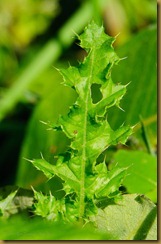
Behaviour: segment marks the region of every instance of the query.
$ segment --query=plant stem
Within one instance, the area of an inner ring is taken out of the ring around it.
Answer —
[[[86,168],[87,160],[86,151],[87,133],[87,125],[88,113],[88,109],[89,99],[91,99],[91,93],[90,95],[91,85],[91,80],[93,76],[92,74],[93,72],[93,67],[94,53],[94,49],[91,56],[91,63],[90,67],[91,67],[88,80],[85,82],[87,82],[87,86],[85,90],[85,99],[84,116],[83,124],[84,126],[83,130],[84,132],[83,136],[82,149],[82,155],[81,172],[81,177],[80,194],[80,201],[79,216],[81,224],[83,220],[82,217],[84,216],[85,206],[84,199],[85,201],[85,186]]]
[[[80,202],[79,217],[81,222],[82,222],[82,218],[84,214],[84,210],[85,208],[84,204],[85,192],[85,168],[87,159],[86,156],[86,149],[87,133],[87,123],[88,107],[88,101],[89,93],[89,89],[87,89],[86,99],[85,103],[84,114],[84,130],[83,128],[84,133],[83,137],[83,141],[82,145],[83,145],[82,151],[82,155],[81,172],[81,177],[80,194]]]
[[[148,153],[152,155],[155,155],[152,148],[149,140],[147,131],[142,118],[140,115],[141,128],[142,130],[142,137],[145,144],[147,148]]]

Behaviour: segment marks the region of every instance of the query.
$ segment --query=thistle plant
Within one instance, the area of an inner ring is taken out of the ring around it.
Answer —
[[[70,108],[68,113],[64,116],[60,116],[58,122],[52,128],[55,130],[62,130],[71,142],[67,151],[63,154],[59,155],[56,164],[49,164],[44,158],[31,161],[36,168],[41,171],[50,179],[56,175],[63,180],[63,185],[64,197],[57,199],[53,195],[46,196],[34,190],[36,202],[34,206],[35,208],[35,213],[49,219],[56,220],[60,219],[73,222],[78,221],[82,223],[89,220],[91,216],[97,214],[99,204],[102,200],[112,198],[118,194],[121,183],[126,174],[126,168],[122,168],[116,167],[109,171],[104,160],[103,162],[98,162],[98,157],[110,146],[120,143],[125,144],[132,131],[132,127],[123,125],[114,131],[108,122],[108,109],[113,106],[120,108],[119,104],[126,91],[126,85],[116,84],[112,81],[111,74],[112,67],[118,63],[120,59],[116,54],[112,45],[115,40],[115,38],[109,36],[104,32],[104,28],[98,26],[93,22],[85,28],[83,33],[78,37],[80,41],[80,46],[88,53],[84,61],[79,63],[77,67],[70,66],[70,68],[58,70],[62,75],[64,80],[63,84],[75,90],[78,96],[76,101]],[[93,84],[97,87],[101,95],[100,99],[95,102],[92,96],[92,88]]]

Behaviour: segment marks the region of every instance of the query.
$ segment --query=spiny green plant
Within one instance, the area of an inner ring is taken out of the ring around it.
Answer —
[[[56,175],[63,180],[63,185],[64,197],[57,199],[53,195],[46,196],[41,193],[34,190],[36,202],[34,205],[36,214],[54,220],[62,219],[65,221],[78,221],[82,223],[89,220],[90,216],[97,214],[99,203],[104,199],[113,198],[119,194],[119,187],[126,174],[126,168],[122,168],[116,167],[109,171],[105,162],[98,162],[98,158],[101,153],[110,146],[120,143],[124,144],[132,132],[132,127],[122,125],[115,132],[111,127],[107,120],[108,116],[108,108],[115,106],[119,107],[120,102],[126,91],[126,86],[113,83],[111,76],[112,67],[120,61],[114,50],[112,45],[115,40],[115,38],[109,36],[104,32],[104,28],[98,26],[93,22],[85,28],[83,33],[78,37],[80,41],[80,45],[88,53],[84,61],[79,63],[77,67],[70,66],[68,69],[63,69],[59,70],[63,77],[65,86],[68,86],[75,90],[78,95],[76,102],[71,106],[67,115],[59,117],[58,123],[51,127],[55,130],[62,130],[71,141],[69,148],[64,154],[58,156],[56,164],[49,164],[44,158],[31,161],[36,168],[41,171],[50,179]],[[92,93],[93,86],[98,89],[101,95],[99,99],[95,100]]]

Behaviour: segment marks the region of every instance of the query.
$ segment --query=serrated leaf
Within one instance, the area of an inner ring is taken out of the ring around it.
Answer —
[[[68,166],[68,165],[64,163],[60,164],[60,161],[58,165],[52,165],[49,163],[44,159],[37,159],[35,160],[30,160],[30,161],[36,168],[44,173],[47,178],[51,179],[55,174],[59,176],[61,178],[66,181],[67,185],[68,185],[76,191],[78,191],[79,186],[78,183],[79,183],[77,178],[75,174],[73,172]]]
[[[34,190],[34,196],[35,202],[33,206],[34,208],[34,213],[39,216],[41,216],[49,220],[59,220],[58,218],[58,214],[60,210],[60,213],[64,213],[63,212],[65,206],[63,202],[63,201],[56,200],[54,196],[50,193],[50,195],[45,195],[40,192],[38,192]]]
[[[85,215],[87,206],[85,202],[86,197],[94,206],[93,197],[107,197],[118,189],[124,174],[125,169],[116,170],[110,174],[106,168],[106,173],[102,174],[102,172],[96,171],[96,162],[99,155],[107,148],[118,143],[125,143],[127,139],[132,132],[132,128],[128,126],[122,126],[115,131],[112,129],[105,116],[108,111],[108,108],[114,106],[114,105],[119,107],[119,103],[126,91],[126,86],[118,85],[114,84],[111,78],[111,70],[113,66],[118,63],[119,59],[114,51],[112,44],[114,42],[115,38],[107,36],[104,32],[104,28],[98,26],[93,22],[86,27],[84,32],[79,38],[81,47],[85,48],[87,55],[83,62],[76,67],[70,67],[66,70],[60,70],[60,72],[63,76],[64,84],[74,89],[78,95],[76,102],[71,106],[67,115],[60,116],[57,125],[53,128],[56,130],[62,130],[71,141],[68,151],[59,157],[56,164],[51,166],[46,162],[41,163],[36,160],[33,162],[36,167],[44,172],[48,178],[55,174],[61,178],[64,182],[64,189],[67,195],[75,192],[75,202],[77,206],[80,219],[88,217]],[[100,84],[101,99],[94,104],[92,97],[92,84]],[[102,184],[97,184],[97,180],[103,182]],[[88,183],[88,177],[90,180]],[[92,187],[90,188],[90,183]]]
[[[55,175],[54,166],[50,164],[44,159],[43,158],[41,159],[31,160],[27,160],[30,161],[36,168],[44,173],[46,177],[50,179]]]
[[[67,116],[61,117],[59,121],[62,129],[69,138],[73,138],[73,141],[70,146],[75,150],[79,149],[79,155],[84,155],[84,159],[79,156],[81,161],[86,161],[86,167],[90,167],[94,164],[96,159],[102,151],[112,144],[118,142],[121,135],[118,135],[121,131],[114,133],[107,121],[101,121],[98,117],[100,114],[104,116],[107,107],[117,104],[122,97],[125,91],[123,86],[117,86],[112,83],[110,76],[110,68],[119,60],[113,50],[111,45],[114,39],[105,35],[102,27],[100,28],[93,23],[86,28],[84,33],[80,37],[82,47],[87,48],[91,48],[84,62],[77,67],[70,67],[65,71],[64,69],[62,72],[64,79],[64,83],[72,87],[74,86],[79,96],[75,104],[70,110]],[[93,104],[90,90],[93,83],[101,84],[102,99],[97,104]],[[128,130],[131,135],[130,127],[126,129],[123,133],[125,135]],[[96,36],[99,40],[99,42],[96,41]],[[123,93],[118,93],[123,89]],[[124,141],[126,141],[127,137],[126,135]]]
[[[119,168],[111,170],[112,171],[107,171],[107,168],[104,163],[104,166],[105,170],[102,170],[102,167],[103,163],[101,164],[96,166],[96,169],[97,173],[92,177],[87,178],[86,183],[87,184],[86,189],[86,193],[89,198],[93,195],[97,198],[110,197],[110,194],[115,193],[118,189],[126,175],[127,172],[127,168]],[[99,167],[99,171],[98,169]]]
[[[109,205],[104,209],[99,209],[97,216],[92,218],[98,230],[105,232],[108,232],[117,236],[119,236],[119,240],[157,240],[157,234],[156,205],[152,203],[149,199],[141,195],[132,194],[130,195],[125,195],[118,201],[115,204]]]

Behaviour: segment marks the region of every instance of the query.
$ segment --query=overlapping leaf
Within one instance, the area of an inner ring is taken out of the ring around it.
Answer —
[[[119,240],[157,240],[157,210],[156,205],[149,200],[145,196],[136,194],[127,194],[122,196],[120,200],[118,200],[115,204],[109,205],[104,209],[99,209],[97,216],[94,217],[93,220],[98,229],[104,232],[109,232],[114,235],[119,236]]]

